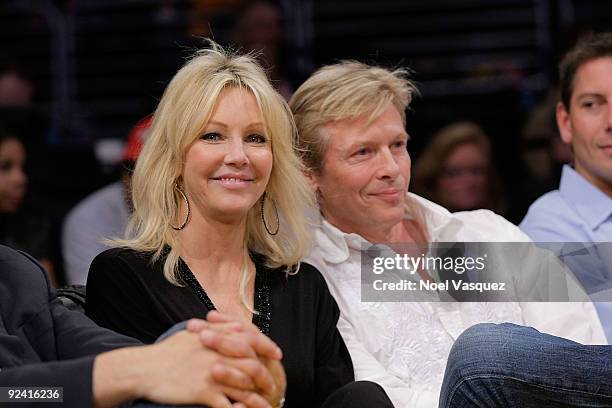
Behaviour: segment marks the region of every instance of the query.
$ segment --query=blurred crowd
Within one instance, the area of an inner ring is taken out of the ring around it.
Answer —
[[[133,117],[134,129],[130,135],[115,135],[124,141],[124,147],[92,141],[89,148],[72,155],[48,143],[49,120],[36,103],[36,89],[28,74],[28,67],[7,57],[0,67],[0,242],[28,251],[44,264],[56,284],[84,284],[89,263],[104,247],[104,239],[122,235],[130,213],[129,184],[130,169],[138,153],[136,140],[142,137],[148,121]],[[473,117],[465,117],[451,122],[430,124],[429,128],[438,130],[429,134],[411,134],[410,117],[407,126],[415,143],[407,146],[413,162],[410,190],[453,211],[462,211],[483,208],[489,209],[519,224],[533,200],[558,186],[562,165],[572,162],[572,151],[560,140],[554,119],[554,110],[559,91],[552,89],[526,117],[521,137],[522,155],[509,158],[498,146],[505,146],[499,135],[505,131],[475,122]],[[202,36],[210,35],[211,25],[202,22],[229,19],[231,30],[223,34],[226,42],[246,52],[254,52],[281,94],[288,99],[303,79],[292,71],[285,38],[281,3],[265,0],[252,1],[194,1],[188,32]],[[169,20],[175,18],[175,2],[166,0],[159,3],[158,19]],[[516,173],[509,177],[497,164],[515,162]],[[77,173],[80,181],[73,181],[72,176]]]

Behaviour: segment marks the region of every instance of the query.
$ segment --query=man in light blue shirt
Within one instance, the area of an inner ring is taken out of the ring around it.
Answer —
[[[559,189],[544,194],[531,205],[527,214],[520,225],[521,229],[536,241],[547,242],[606,242],[612,241],[612,198],[590,182],[576,170],[567,164],[563,168]]]
[[[612,55],[605,50],[590,49],[565,68],[566,77],[561,79],[561,99],[556,108],[556,120],[562,140],[571,146],[574,153],[574,167],[564,166],[559,189],[545,194],[533,203],[519,227],[536,242],[583,243],[559,245],[557,249],[589,293],[593,294],[608,290],[612,285],[612,243],[612,213],[612,80]],[[597,303],[597,308],[609,341],[612,341],[612,303]],[[592,299],[612,300],[612,295],[596,296]]]
[[[520,227],[535,240],[541,242],[556,241],[558,255],[573,268],[594,299],[609,301],[612,297],[597,297],[603,286],[610,283],[612,225],[612,33],[601,33],[584,38],[566,54],[560,65],[561,102],[557,106],[556,117],[562,140],[571,145],[575,155],[574,166],[564,168],[560,188],[543,196],[534,203]],[[439,406],[445,408],[475,406],[520,407],[525,408],[549,406],[612,406],[612,346],[587,346],[540,332],[532,328],[505,323],[500,325],[483,324],[470,327],[457,338],[449,355]],[[598,303],[598,310],[610,341],[610,312],[606,310],[612,303]]]

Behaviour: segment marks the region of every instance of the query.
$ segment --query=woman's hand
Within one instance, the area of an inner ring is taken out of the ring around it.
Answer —
[[[262,393],[263,398],[264,398],[275,408],[280,405],[280,401],[284,399],[286,391],[286,377],[284,369],[280,361],[267,358],[268,357],[260,357],[260,361],[262,361],[272,375],[276,386],[274,391],[270,393]]]
[[[205,346],[227,357],[241,358],[250,357],[256,357],[267,368],[260,375],[254,376],[245,375],[238,366],[227,367],[214,372],[215,378],[219,383],[230,385],[234,388],[245,390],[255,390],[273,406],[277,406],[284,397],[286,389],[286,378],[283,366],[280,361],[282,354],[281,350],[273,341],[263,334],[251,323],[238,322],[229,317],[213,310],[207,317],[207,321],[193,319],[187,323],[187,330],[199,333],[201,340]],[[229,397],[237,401],[233,396],[228,393]]]
[[[274,384],[273,378],[267,367],[256,357],[237,358],[224,356],[216,351],[202,345],[202,339],[197,334],[186,331],[181,331],[160,342],[152,345],[120,349],[100,354],[94,361],[92,390],[94,407],[110,407],[134,399],[145,399],[162,404],[197,404],[217,408],[243,407],[256,408],[272,408],[255,384]]]

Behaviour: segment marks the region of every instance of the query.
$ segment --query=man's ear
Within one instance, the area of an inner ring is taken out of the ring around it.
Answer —
[[[306,170],[305,169],[304,174],[307,179],[310,186],[313,192],[316,193],[319,188],[319,179],[317,174],[316,171],[310,170]]]
[[[572,135],[571,120],[570,115],[564,104],[562,102],[558,102],[556,108],[556,119],[558,128],[562,141],[567,144],[571,145],[572,139]]]

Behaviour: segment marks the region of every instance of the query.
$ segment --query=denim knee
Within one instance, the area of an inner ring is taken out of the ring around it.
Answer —
[[[463,377],[478,375],[484,373],[504,371],[507,366],[515,364],[515,351],[528,345],[531,338],[540,334],[536,329],[509,323],[496,324],[484,323],[472,326],[463,332],[455,342],[449,354],[446,371],[446,376],[456,381]]]
[[[450,353],[440,396],[440,408],[512,406],[531,407],[550,406],[583,406],[610,406],[612,395],[609,379],[612,356],[606,346],[583,346],[570,340],[539,332],[533,328],[506,323],[502,324],[480,324],[466,330],[457,340]],[[604,402],[599,405],[588,405],[594,400]]]

